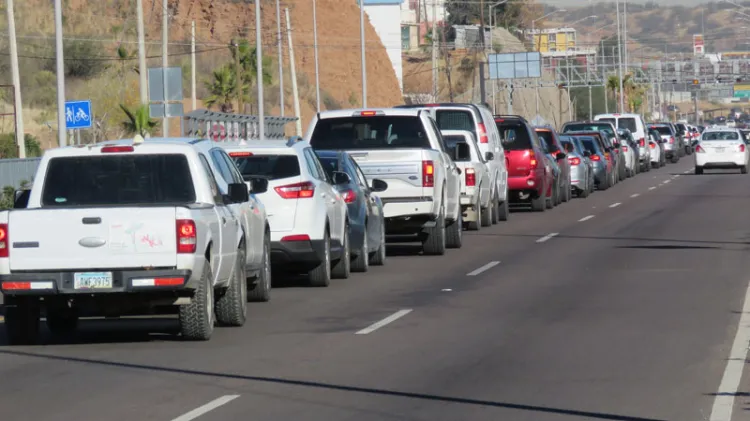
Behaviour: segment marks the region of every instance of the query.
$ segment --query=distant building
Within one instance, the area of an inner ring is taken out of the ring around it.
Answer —
[[[401,37],[402,43],[402,47],[404,51],[414,51],[419,49],[419,47],[427,43],[426,39],[431,32],[433,21],[437,20],[437,24],[442,26],[446,18],[445,7],[445,0],[405,0],[401,5],[401,14],[400,14],[402,33]],[[433,15],[433,4],[435,5],[434,16]]]
[[[576,49],[577,34],[575,28],[555,28],[551,29],[537,29],[525,31],[525,41],[530,46],[532,51],[538,51],[542,53],[564,52]]]
[[[405,0],[363,0],[364,4],[364,10],[386,50],[398,80],[400,89],[403,93],[402,43],[402,28],[400,20],[393,17],[401,16],[402,5]]]

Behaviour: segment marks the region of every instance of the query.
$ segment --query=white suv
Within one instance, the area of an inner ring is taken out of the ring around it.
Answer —
[[[268,180],[268,190],[258,196],[267,209],[271,235],[271,260],[274,267],[295,272],[307,272],[311,286],[328,286],[331,278],[348,278],[350,271],[350,254],[348,217],[346,203],[333,186],[312,148],[306,143],[271,140],[234,143],[219,143],[233,159],[245,179],[261,177]]]
[[[616,129],[629,129],[635,141],[639,146],[640,157],[638,157],[641,171],[645,171],[650,166],[651,156],[649,149],[649,139],[645,122],[640,114],[626,113],[622,114],[601,114],[594,117],[595,121],[607,121],[612,123]]]

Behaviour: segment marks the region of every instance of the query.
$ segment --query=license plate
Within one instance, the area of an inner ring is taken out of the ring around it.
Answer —
[[[112,272],[88,272],[86,273],[74,273],[74,289],[79,290],[84,290],[107,289],[112,288],[113,280]]]
[[[726,148],[715,148],[715,152],[719,153],[723,153],[725,149]]]

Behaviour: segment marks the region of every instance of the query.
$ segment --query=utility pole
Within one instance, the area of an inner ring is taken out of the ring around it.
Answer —
[[[602,67],[602,74],[603,92],[605,109],[605,113],[609,115],[608,102],[608,92],[606,71],[607,67],[605,57],[605,51],[604,42],[602,38],[601,45],[601,49],[602,53],[601,57]]]
[[[572,104],[571,94],[572,72],[570,62],[570,56],[569,52],[566,46],[566,51],[567,73],[567,89],[568,101],[569,121],[572,121],[572,108],[571,104]]]
[[[191,23],[191,96],[192,108],[194,111],[197,107],[196,66],[196,47],[195,43],[196,39],[195,33],[196,25],[194,19]]]
[[[144,22],[142,0],[136,0],[137,16],[137,27],[138,49],[139,73],[140,95],[140,100],[142,105],[148,105],[148,92],[147,75],[144,26]]]
[[[167,114],[168,104],[167,72],[168,62],[168,4],[168,0],[163,0],[162,5],[162,78],[164,98],[164,115],[162,120],[163,130],[163,137],[169,137],[169,122]]]
[[[480,34],[479,33],[480,40],[480,44],[483,48],[482,47],[483,51],[485,46],[485,27],[484,22],[485,24],[484,13],[484,0],[480,0]]]
[[[366,49],[364,9],[363,0],[359,0],[360,12],[360,31],[361,53],[361,68],[362,90],[362,107],[367,109],[367,84],[366,61]],[[417,20],[419,24],[419,6],[417,6]]]
[[[264,141],[265,135],[264,97],[263,86],[262,41],[261,32],[261,14],[262,12],[259,0],[255,0],[256,36],[256,78],[258,102],[259,139]],[[317,42],[316,44],[316,52],[317,50]]]
[[[315,78],[316,98],[316,111],[319,112],[321,111],[320,100],[320,91],[319,68],[318,43],[317,38],[317,27],[316,4],[316,0],[312,0],[313,8],[313,25],[314,47]]]
[[[242,72],[240,56],[240,48],[239,41],[233,39],[231,41],[231,45],[234,50],[235,72],[236,85],[237,99],[237,108],[236,113],[243,114],[243,97],[244,86],[242,78]],[[256,78],[257,81],[260,78]]]
[[[10,51],[10,55],[12,78],[14,93],[14,102],[15,134],[16,144],[18,148],[18,158],[26,158],[23,118],[23,111],[20,84],[20,75],[17,48],[15,26],[14,11],[13,0],[7,0],[6,4],[7,11]]]
[[[432,34],[432,70],[433,84],[432,91],[434,103],[438,101],[438,53],[437,44],[438,40],[437,33],[437,1],[433,1],[432,4],[433,21]]]
[[[623,7],[623,44],[624,66],[624,73],[627,74],[629,67],[629,57],[627,35],[628,30],[627,25],[627,1],[629,0],[624,0]]]
[[[276,0],[276,8],[277,30],[277,40],[279,75],[280,104],[280,113],[282,117],[285,115],[285,100],[283,69],[283,47],[281,27],[280,1]]]
[[[619,113],[625,113],[624,102],[623,77],[622,60],[622,51],[621,30],[620,9],[619,4],[619,0],[616,0],[617,15],[617,26],[618,58],[618,67],[619,89]]]
[[[293,96],[294,111],[297,118],[295,122],[296,134],[298,136],[302,136],[301,114],[300,109],[298,86],[297,82],[295,60],[292,36],[292,29],[290,23],[289,9],[285,8],[286,21],[290,60],[290,67],[292,84]]]
[[[56,50],[56,69],[57,85],[58,137],[59,146],[63,147],[67,145],[66,132],[66,127],[65,100],[66,102],[65,87],[64,60],[63,37],[62,12],[62,0],[55,0],[54,5],[55,18]]]

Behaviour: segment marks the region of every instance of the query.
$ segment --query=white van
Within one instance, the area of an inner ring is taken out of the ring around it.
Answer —
[[[650,152],[648,146],[648,140],[645,123],[641,114],[627,113],[622,114],[600,114],[595,116],[594,120],[601,121],[608,121],[615,125],[617,129],[627,129],[632,133],[634,140],[638,143],[640,156],[639,160],[642,166],[644,167],[650,164]]]

